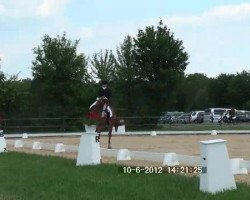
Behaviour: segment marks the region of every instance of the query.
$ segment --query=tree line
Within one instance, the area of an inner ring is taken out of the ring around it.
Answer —
[[[178,110],[183,111],[202,110],[208,107],[227,107],[231,106],[241,109],[250,109],[250,71],[243,71],[236,74],[221,74],[211,79],[204,74],[197,73],[193,74],[185,74],[185,70],[188,65],[188,55],[181,40],[176,38],[169,28],[160,21],[157,26],[148,26],[138,32],[136,36],[126,36],[115,52],[106,50],[95,53],[90,57],[83,53],[78,53],[77,49],[80,41],[67,38],[66,33],[53,38],[46,34],[42,39],[42,43],[33,49],[34,57],[32,64],[32,78],[19,79],[17,75],[9,77],[0,71],[0,111],[5,118],[50,117],[83,117],[87,112],[90,105],[96,98],[100,80],[107,80],[112,90],[112,105],[120,116],[158,116],[164,111],[173,111]]]

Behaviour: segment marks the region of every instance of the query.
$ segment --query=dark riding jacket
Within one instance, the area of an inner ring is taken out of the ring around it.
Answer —
[[[231,116],[235,116],[236,113],[234,108],[233,108],[229,110],[229,115]]]
[[[98,95],[98,97],[103,97],[103,96],[109,99],[110,101],[111,97],[111,90],[108,88],[105,89],[105,90],[102,88],[100,88]]]

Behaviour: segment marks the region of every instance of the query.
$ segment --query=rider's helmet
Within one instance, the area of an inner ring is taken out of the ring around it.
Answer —
[[[108,85],[108,82],[106,80],[102,80],[101,83],[103,89],[106,89]]]
[[[107,86],[108,84],[109,83],[105,80],[102,80],[101,83],[102,86],[105,86],[103,85]]]

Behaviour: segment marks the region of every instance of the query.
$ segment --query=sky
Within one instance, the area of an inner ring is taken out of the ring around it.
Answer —
[[[161,18],[174,34],[175,38],[183,41],[183,45],[189,56],[189,64],[186,69],[186,74],[195,73],[203,73],[211,77],[215,77],[221,73],[236,73],[245,70],[250,70],[250,0],[152,0],[51,0],[0,0],[0,60],[1,69],[5,74],[12,75],[18,74],[19,78],[32,78],[31,70],[32,62],[35,58],[32,49],[40,44],[44,35],[47,34],[53,37],[60,35],[66,32],[68,38],[74,40],[80,39],[78,51],[90,57],[95,53],[105,49],[115,50],[122,43],[126,35],[136,36],[138,29],[143,29],[147,26],[156,26]]]

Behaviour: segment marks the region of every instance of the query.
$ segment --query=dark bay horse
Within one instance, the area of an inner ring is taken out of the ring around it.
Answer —
[[[123,121],[120,121],[115,114],[112,108],[110,108],[112,112],[112,116],[108,116],[110,115],[106,112],[107,107],[109,104],[109,102],[107,98],[106,97],[103,97],[99,98],[95,104],[96,105],[92,105],[89,110],[88,117],[90,119],[96,119],[98,123],[97,124],[96,132],[99,134],[99,138],[102,131],[103,131],[106,126],[108,126],[108,134],[109,138],[108,143],[108,148],[111,149],[111,143],[112,131],[113,127],[115,127],[115,131],[117,131],[119,125],[122,125]]]

